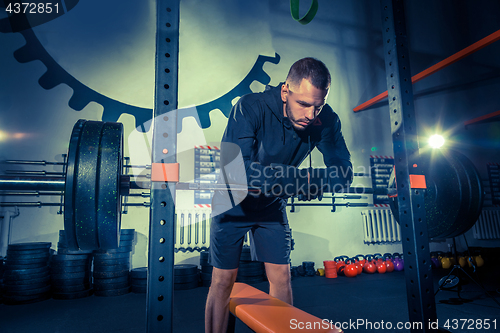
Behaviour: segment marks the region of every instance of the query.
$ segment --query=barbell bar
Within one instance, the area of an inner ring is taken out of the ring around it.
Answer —
[[[65,169],[65,176],[9,175],[0,176],[0,191],[47,191],[64,197],[63,203],[1,203],[0,206],[12,205],[25,206],[57,206],[64,205],[64,224],[70,249],[75,250],[113,249],[118,247],[121,223],[122,203],[121,197],[130,195],[130,189],[141,189],[150,188],[151,180],[139,181],[139,177],[132,177],[123,173],[123,169],[133,167],[128,164],[129,159],[123,157],[123,127],[122,123],[91,121],[81,119],[74,126],[70,139],[66,163],[39,161],[6,161],[10,164],[43,165],[62,165]],[[472,226],[482,207],[483,198],[481,181],[472,163],[464,155],[453,154],[455,162],[450,167],[444,159],[435,164],[434,172],[427,168],[426,178],[430,184],[426,190],[428,198],[427,210],[435,212],[428,217],[428,225],[437,231],[430,237],[440,237],[466,231]],[[259,191],[259,188],[237,185],[206,183],[179,182],[175,184],[175,190],[206,190]],[[342,189],[341,194],[376,194],[389,195],[398,193],[395,188],[380,188],[351,187]],[[454,206],[465,205],[460,214],[461,223],[456,214],[440,215],[439,211],[446,208],[442,203],[444,199],[455,200]],[[391,206],[394,216],[398,216],[397,207],[393,199]],[[142,206],[149,207],[148,203],[126,204],[126,206]],[[349,204],[350,207],[361,207],[366,205]],[[442,199],[443,193],[454,194]],[[467,166],[458,170],[459,165]],[[451,192],[446,189],[452,186]]]

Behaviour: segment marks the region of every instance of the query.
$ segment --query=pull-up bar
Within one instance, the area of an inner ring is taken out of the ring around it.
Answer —
[[[445,59],[423,71],[417,74],[412,77],[412,83],[417,82],[446,67],[458,61],[483,48],[499,40],[500,38],[500,30],[495,32],[484,38],[464,49]],[[354,112],[356,112],[364,110],[378,102],[388,97],[388,92],[386,91],[360,105],[353,109]]]

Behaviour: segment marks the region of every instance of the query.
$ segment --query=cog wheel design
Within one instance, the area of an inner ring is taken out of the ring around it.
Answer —
[[[14,57],[18,62],[23,63],[39,60],[46,66],[47,70],[40,78],[38,82],[42,88],[49,90],[61,84],[65,84],[73,90],[73,94],[68,103],[69,107],[77,111],[82,111],[91,101],[100,104],[103,108],[102,121],[116,122],[122,114],[131,114],[135,119],[136,129],[142,132],[148,132],[152,122],[153,110],[126,104],[108,97],[96,91],[85,85],[60,66],[46,50],[40,42],[29,25],[24,25],[22,29],[13,29],[8,18],[0,19],[0,32],[7,33],[18,32],[25,38],[26,44],[14,52]],[[260,55],[247,76],[234,88],[222,96],[214,100],[196,107],[200,127],[204,129],[211,126],[209,113],[217,108],[228,118],[232,106],[231,102],[235,98],[252,92],[250,86],[253,81],[257,81],[265,85],[270,82],[270,77],[263,69],[263,65],[267,62],[278,64],[281,58],[276,52],[274,57]],[[192,116],[192,114],[179,114],[178,125],[178,133],[182,131],[182,118]]]

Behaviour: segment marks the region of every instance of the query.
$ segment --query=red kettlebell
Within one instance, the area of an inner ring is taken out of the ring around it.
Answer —
[[[366,261],[364,266],[363,269],[365,273],[371,274],[375,273],[377,269],[375,264],[371,261],[373,261],[373,256],[371,255],[366,255]]]
[[[384,261],[382,260],[379,261],[377,258],[377,263],[376,268],[377,266],[377,272],[381,274],[382,274],[386,273],[387,269],[387,266],[386,266]]]
[[[339,257],[335,257],[334,260],[336,263],[337,274],[340,275],[344,275],[345,262],[344,261],[340,255]]]
[[[358,260],[362,267],[364,267],[364,265],[366,262],[365,256],[361,254],[358,254],[355,258]]]
[[[389,274],[389,272],[393,272],[395,268],[392,257],[393,256],[389,253],[385,253],[384,255],[386,267],[386,270]]]
[[[345,276],[350,277],[354,277],[358,274],[358,270],[357,266],[352,259],[348,259],[347,261],[346,259],[346,265],[344,271]]]
[[[357,270],[357,274],[361,274],[363,270],[363,267],[359,260],[356,258],[358,257],[355,257],[351,258],[351,259],[356,266]]]

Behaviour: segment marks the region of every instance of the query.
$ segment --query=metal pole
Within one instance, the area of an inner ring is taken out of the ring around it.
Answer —
[[[65,177],[36,176],[0,176],[0,190],[10,190],[12,191],[25,190],[38,191],[36,190],[53,191],[64,191],[65,183]]]
[[[148,280],[147,305],[147,333],[164,333],[173,331],[173,287],[174,255],[175,183],[169,182],[159,182],[151,181],[151,188],[150,229],[149,236]],[[176,163],[176,157],[177,117],[176,112],[178,100],[179,12],[180,0],[157,0],[156,14],[157,20],[156,39],[155,104],[154,111],[152,149],[152,163]]]
[[[389,105],[395,162],[399,211],[399,218],[402,236],[409,316],[409,320],[412,324],[411,332],[432,332],[432,323],[436,322],[437,318],[433,288],[433,284],[424,200],[424,189],[412,188],[410,181],[410,174],[422,174],[419,167],[418,146],[418,140],[413,102],[413,96],[407,37],[406,33],[404,9],[402,0],[381,0],[382,25],[387,84],[389,95]]]

